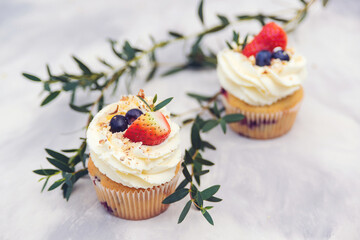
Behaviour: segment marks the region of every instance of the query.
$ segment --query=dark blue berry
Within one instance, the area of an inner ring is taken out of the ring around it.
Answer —
[[[264,50],[261,51],[256,54],[256,65],[260,66],[264,66],[267,65],[267,66],[271,65],[271,55],[272,55],[270,51]]]
[[[143,114],[142,111],[136,108],[134,109],[132,109],[127,112],[125,116],[126,117],[129,124],[131,124],[139,117]]]
[[[283,61],[288,61],[290,60],[289,56],[286,52],[282,50],[278,50],[278,51],[272,53],[272,58],[277,59],[279,59]]]
[[[127,118],[121,115],[116,115],[111,119],[110,124],[110,131],[113,133],[117,132],[121,132],[125,131],[128,127],[128,123]]]

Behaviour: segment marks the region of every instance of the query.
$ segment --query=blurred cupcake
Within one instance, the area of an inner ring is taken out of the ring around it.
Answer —
[[[88,170],[100,202],[108,212],[120,218],[138,220],[154,217],[167,209],[169,205],[162,204],[162,200],[174,192],[179,177],[181,160],[181,153],[179,149],[179,126],[170,120],[170,113],[164,108],[155,112],[152,105],[148,106],[136,96],[123,96],[120,101],[109,105],[104,108],[94,117],[87,131],[87,139],[90,150],[90,157],[88,165]],[[153,98],[144,98],[147,103],[153,103]]]
[[[227,113],[242,113],[245,117],[242,121],[230,124],[230,126],[233,130],[241,135],[258,139],[267,139],[279,137],[290,130],[294,122],[303,98],[303,92],[302,83],[306,76],[306,62],[303,56],[297,55],[292,48],[286,48],[287,42],[287,36],[283,29],[272,22],[265,25],[262,30],[243,50],[235,45],[233,49],[226,49],[220,52],[217,57],[218,61],[217,71],[222,89],[222,97]]]

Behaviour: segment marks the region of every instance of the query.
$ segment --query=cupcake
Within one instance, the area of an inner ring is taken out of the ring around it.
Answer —
[[[174,192],[180,174],[181,154],[179,147],[180,140],[179,133],[179,126],[170,119],[170,114],[165,108],[155,111],[154,107],[153,98],[147,98],[130,95],[122,97],[120,101],[109,105],[102,109],[92,120],[87,131],[87,139],[90,150],[90,156],[88,164],[88,171],[100,202],[108,212],[120,218],[134,220],[147,219],[158,215],[167,209],[169,205],[162,204],[162,200]]]
[[[217,71],[222,89],[222,98],[227,114],[240,113],[244,115],[244,120],[230,124],[231,129],[241,135],[252,138],[259,139],[269,139],[278,137],[288,132],[292,127],[301,104],[303,97],[303,92],[302,83],[306,76],[306,60],[300,55],[296,54],[292,48],[287,48],[287,37],[285,31],[273,22],[265,25],[259,34],[253,38],[253,40],[242,49],[239,43],[231,49],[226,49],[220,52],[217,56],[218,62]]]

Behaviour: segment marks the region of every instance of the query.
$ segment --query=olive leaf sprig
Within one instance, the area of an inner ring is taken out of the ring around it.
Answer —
[[[156,105],[155,104],[157,101],[157,94],[156,94],[153,99],[152,104],[148,104],[146,100],[142,97],[138,95],[137,96],[149,109],[150,111],[154,112],[159,110],[164,107],[169,103],[172,101],[173,97],[169,98],[166,99]]]
[[[55,74],[51,71],[50,66],[46,65],[48,77],[44,79],[29,73],[22,73],[25,78],[43,84],[43,91],[48,95],[41,101],[41,106],[45,106],[60,96],[69,95],[69,107],[73,110],[88,116],[84,129],[88,127],[95,113],[104,107],[108,90],[116,92],[121,82],[125,83],[127,92],[130,92],[130,85],[137,75],[138,70],[143,68],[142,61],[148,57],[151,67],[145,81],[151,80],[156,74],[160,65],[156,56],[157,51],[175,42],[195,39],[187,53],[187,59],[185,63],[170,69],[160,75],[165,76],[189,69],[215,68],[217,62],[215,53],[211,50],[206,50],[203,46],[203,41],[207,36],[223,30],[239,22],[253,20],[263,25],[268,21],[276,21],[289,31],[293,31],[306,17],[308,10],[315,0],[308,1],[300,0],[303,5],[300,9],[296,10],[294,17],[287,19],[277,15],[266,15],[261,13],[253,15],[238,15],[235,21],[229,21],[229,17],[218,14],[219,24],[209,28],[205,28],[205,20],[203,10],[205,1],[201,0],[197,12],[204,29],[198,33],[186,35],[173,31],[169,31],[170,39],[158,41],[151,37],[152,45],[145,50],[134,46],[127,41],[119,48],[119,44],[113,40],[109,40],[113,52],[120,61],[120,67],[103,59],[97,59],[108,69],[103,71],[96,71],[91,69],[77,57],[73,56],[73,60],[79,68],[80,73],[70,73],[65,71],[59,74]],[[216,105],[218,94],[215,98],[192,94],[188,95],[198,100],[200,104],[201,113],[197,113],[195,117],[187,120],[183,123],[193,123],[191,134],[192,138],[192,147],[187,150],[185,165],[191,165],[191,182],[189,176],[187,185],[180,185],[182,189],[190,183],[189,191],[192,201],[206,216],[210,216],[199,197],[214,192],[218,188],[213,186],[210,190],[197,193],[193,180],[199,185],[201,176],[207,173],[207,170],[202,170],[202,166],[207,164],[201,164],[201,154],[206,148],[215,149],[213,145],[201,138],[203,132],[209,131],[220,124],[222,131],[226,132],[226,124],[237,118],[225,115],[221,117],[223,110]],[[50,178],[61,175],[60,179],[56,180],[48,189],[50,191],[61,186],[64,198],[68,200],[75,184],[79,178],[87,174],[86,162],[88,157],[86,150],[86,139],[82,138],[79,148],[61,150],[60,152],[49,149],[45,149],[48,155],[47,160],[55,168],[34,170],[35,173],[41,175],[40,181],[45,180],[42,189],[43,191],[48,183]],[[78,95],[79,91],[99,93],[97,97],[87,104],[78,104]],[[200,116],[204,110],[208,110],[212,119],[203,120]],[[329,0],[322,0],[324,7]],[[192,204],[187,204],[189,209]],[[82,167],[78,167],[81,163]]]
[[[197,100],[200,106],[198,111],[195,117],[183,121],[183,125],[192,122],[191,133],[191,147],[185,151],[184,158],[184,162],[182,163],[184,179],[179,185],[173,194],[172,194],[162,201],[165,204],[171,204],[189,196],[189,199],[185,205],[178,219],[178,223],[180,223],[184,220],[190,209],[191,205],[198,209],[209,223],[215,225],[209,211],[214,206],[205,206],[203,202],[219,202],[223,199],[214,196],[218,191],[221,185],[214,185],[201,191],[199,189],[201,182],[200,177],[208,173],[211,170],[203,168],[215,165],[212,161],[203,158],[202,154],[208,149],[212,150],[216,150],[215,146],[209,142],[204,140],[201,133],[207,132],[220,125],[225,135],[228,122],[229,123],[236,122],[243,120],[244,116],[240,114],[231,114],[223,115],[224,107],[218,108],[218,98],[221,92],[219,92],[212,96],[205,96],[192,93],[188,93],[189,96]],[[208,112],[209,119],[205,119],[201,116]]]

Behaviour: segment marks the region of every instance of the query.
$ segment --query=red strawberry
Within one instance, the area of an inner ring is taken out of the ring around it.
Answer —
[[[136,119],[129,127],[126,131],[124,136],[134,142],[141,142],[145,145],[157,145],[165,141],[169,135],[171,131],[170,126],[167,120],[161,112],[147,112]]]
[[[274,22],[270,22],[264,26],[259,34],[248,44],[247,44],[242,52],[245,56],[249,57],[252,55],[256,56],[256,54],[260,51],[265,50],[272,51],[276,47],[280,47],[285,50],[286,49],[287,41],[287,36],[285,31],[279,26],[275,23]]]

